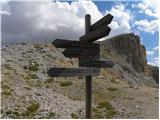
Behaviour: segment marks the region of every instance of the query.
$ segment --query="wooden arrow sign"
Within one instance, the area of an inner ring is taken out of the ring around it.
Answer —
[[[111,23],[111,22],[113,18],[114,17],[110,14],[108,14],[94,24],[90,26],[90,30],[92,31],[97,29],[98,28],[102,26],[106,26]]]
[[[110,29],[107,25],[106,27],[103,28],[105,29],[101,29],[97,31],[93,31],[88,33],[89,34],[84,35],[79,38],[81,42],[93,42],[101,38],[106,36],[110,33],[111,29],[111,27]]]
[[[93,75],[97,76],[95,75],[99,75],[100,70],[97,68],[86,68],[80,67],[82,68],[50,68],[47,73],[48,73],[49,76],[54,77],[71,77],[82,76]]]
[[[111,28],[110,28],[106,25],[110,24],[113,18],[114,17],[110,14],[107,14],[107,15],[98,21],[94,24],[90,26],[89,27],[90,21],[88,21],[87,28],[88,31],[87,34],[84,35],[79,38],[80,41],[83,42],[93,42],[99,39],[108,35],[109,35],[109,34],[111,30]]]
[[[86,49],[84,48],[91,49],[95,49],[99,48],[100,45],[96,43],[82,43],[79,41],[66,40],[62,39],[57,39],[52,42],[52,43],[55,47],[60,48],[81,48]]]
[[[111,68],[115,65],[114,64],[113,62],[109,60],[104,60],[94,59],[90,59],[86,60],[82,59],[79,61],[79,66],[84,67],[91,67],[104,68]]]
[[[62,52],[65,57],[75,58],[86,59],[98,59],[100,56],[100,49],[98,48],[99,49],[94,48],[96,49],[85,49],[73,48],[71,49],[67,49]]]

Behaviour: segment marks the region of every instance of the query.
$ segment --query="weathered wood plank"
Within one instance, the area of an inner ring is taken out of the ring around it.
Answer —
[[[79,66],[82,67],[92,67],[105,68],[112,68],[114,65],[113,61],[109,60],[104,60],[94,59],[90,59],[86,60],[88,59],[84,60],[86,59],[81,60],[83,59],[79,60]]]
[[[52,42],[52,43],[55,47],[60,48],[85,48],[83,49],[88,48],[86,49],[95,48],[99,48],[99,44],[95,43],[82,43],[79,41],[74,41],[61,39],[57,39]]]
[[[93,31],[87,34],[82,36],[79,38],[80,42],[93,42],[99,39],[108,35],[109,35],[109,34],[111,30],[111,27],[110,29],[107,25],[104,29],[101,29],[97,31]]]
[[[95,30],[100,27],[104,25],[106,26],[111,23],[111,22],[113,18],[114,17],[110,14],[108,14],[94,24],[90,27],[91,31]]]
[[[109,26],[105,25],[102,25],[104,26],[101,26],[96,29],[92,30],[92,32],[97,31],[101,31],[107,29],[105,28]]]
[[[54,77],[68,77],[83,76],[94,75],[95,76],[99,75],[100,71],[100,69],[96,68],[86,68],[80,67],[82,68],[50,68],[47,73],[48,73],[49,76]]]
[[[71,49],[67,49],[62,52],[65,57],[75,58],[86,59],[99,59],[100,57],[100,48],[88,49],[81,49],[77,48],[73,48]]]

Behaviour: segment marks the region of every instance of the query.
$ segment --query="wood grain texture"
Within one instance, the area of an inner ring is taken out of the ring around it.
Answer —
[[[91,59],[85,60],[86,59],[82,59],[80,60],[79,61],[79,66],[84,67],[91,67],[104,68],[112,68],[114,65],[113,61],[109,60],[101,60],[97,59],[93,60],[95,59]]]
[[[66,40],[62,39],[57,39],[52,42],[52,43],[55,47],[60,48],[82,48],[86,49],[85,48],[89,49],[92,48],[90,49],[94,48],[92,49],[96,48],[94,49],[99,48],[99,44],[95,43],[83,43],[79,41]]]
[[[111,27],[110,29],[107,25],[106,27],[103,28],[105,29],[101,29],[97,31],[93,31],[87,34],[80,37],[79,40],[82,42],[93,42],[99,39],[108,35],[109,35],[109,34],[111,30]]]
[[[50,68],[47,73],[48,73],[49,76],[54,77],[71,77],[82,76],[86,76],[91,75],[95,76],[99,75],[100,71],[100,69],[96,68],[89,68],[82,67],[78,68]]]
[[[106,26],[111,23],[111,22],[113,18],[114,17],[110,14],[108,14],[94,24],[90,26],[90,30],[93,31],[100,27],[104,25]]]
[[[98,59],[100,56],[100,48],[90,49],[85,49],[73,48],[71,49],[67,49],[62,52],[65,57],[75,58],[86,59]]]

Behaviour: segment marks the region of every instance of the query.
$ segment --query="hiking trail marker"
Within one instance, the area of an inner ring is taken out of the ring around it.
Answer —
[[[92,76],[96,76],[100,74],[100,68],[111,68],[115,65],[114,64],[112,61],[106,60],[100,60],[100,45],[97,43],[92,43],[95,41],[101,38],[106,36],[110,34],[111,28],[107,26],[110,24],[113,18],[114,17],[110,14],[108,14],[98,21],[95,24],[91,25],[91,19],[90,15],[87,14],[85,17],[85,35],[84,35],[79,38],[79,42],[78,40],[73,41],[71,40],[57,39],[52,42],[53,45],[57,48],[64,48],[66,49],[62,52],[64,56],[71,58],[78,58],[78,60],[79,68],[50,68],[47,73],[48,73],[49,76],[54,77],[66,77],[85,76],[86,84],[86,119],[90,119],[91,117],[91,108],[92,90]]]

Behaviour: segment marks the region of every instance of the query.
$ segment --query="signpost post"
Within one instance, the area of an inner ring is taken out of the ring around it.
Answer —
[[[50,68],[47,73],[48,73],[49,76],[54,77],[66,77],[85,76],[86,90],[86,119],[90,119],[91,117],[92,90],[92,75],[96,76],[100,74],[100,68],[111,68],[115,65],[114,64],[112,61],[106,60],[100,60],[100,45],[97,43],[92,43],[95,41],[101,38],[106,36],[110,33],[111,29],[106,25],[110,24],[113,18],[114,17],[110,14],[108,14],[94,24],[92,26],[91,23],[91,17],[90,15],[86,15],[85,18],[85,35],[81,36],[78,41],[67,40],[61,39],[57,39],[52,42],[52,45],[53,43],[55,47],[60,48],[64,48],[66,49],[62,52],[64,56],[72,58],[78,58],[78,60],[79,68]]]
[[[91,106],[92,92],[92,76],[90,75],[85,77],[86,87],[86,119],[90,119],[91,117]],[[90,15],[86,15],[85,18],[85,34],[86,36],[89,32],[90,34],[91,29],[90,31],[91,19]]]

